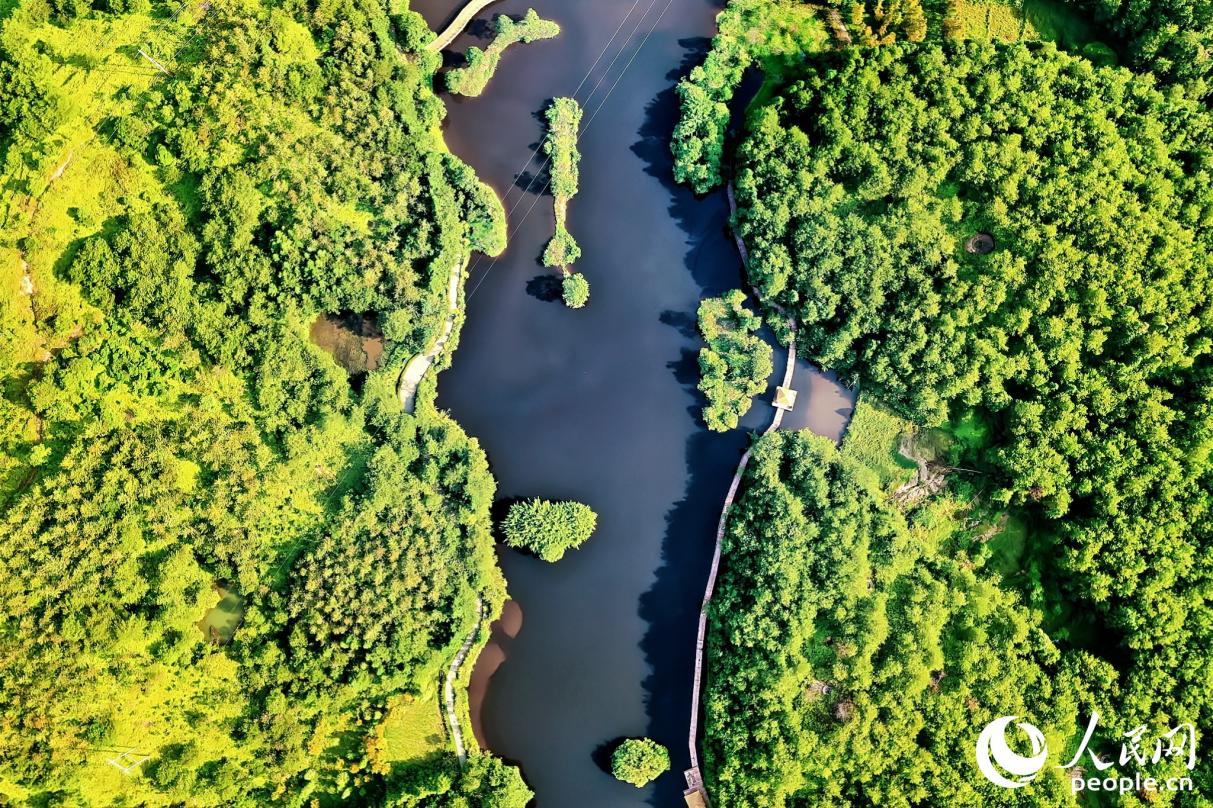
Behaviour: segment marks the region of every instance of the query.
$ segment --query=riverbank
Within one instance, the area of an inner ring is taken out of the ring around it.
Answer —
[[[409,360],[401,372],[397,386],[397,394],[405,412],[412,414],[415,408],[417,389],[425,375],[442,354],[452,334],[459,311],[459,294],[463,273],[469,260],[466,255],[454,263],[450,272],[447,290],[448,314],[444,321],[442,331],[428,350],[416,355]]]
[[[457,758],[461,765],[466,763],[467,755],[460,721],[456,705],[455,684],[463,664],[479,633],[484,619],[484,606],[483,599],[477,598],[477,617],[473,628],[454,657],[447,671],[444,682],[444,704],[449,729]]]
[[[504,0],[492,13],[522,14],[529,6],[560,21],[563,35],[536,48],[510,51],[507,73],[477,98],[450,98],[445,136],[452,150],[502,193],[509,216],[510,249],[471,270],[457,361],[442,373],[437,402],[476,437],[489,456],[500,500],[533,496],[584,501],[600,515],[596,538],[554,566],[505,550],[499,559],[526,623],[499,653],[483,653],[474,670],[481,746],[520,764],[541,808],[647,808],[679,804],[687,765],[688,684],[693,678],[695,634],[720,508],[747,439],[745,431],[766,429],[772,416],[756,407],[733,433],[709,433],[699,420],[696,313],[700,301],[744,283],[724,225],[728,215],[723,193],[702,199],[672,184],[668,142],[677,106],[671,77],[699,58],[719,8],[693,0],[674,0],[663,17],[664,4],[561,3],[556,0]],[[541,181],[530,183],[546,155],[535,153],[545,128],[534,112],[557,95],[576,97],[587,115],[579,136],[581,193],[567,211],[568,225],[584,249],[577,268],[594,279],[593,303],[575,312],[546,298],[536,280],[552,276],[535,263],[553,232]],[[610,776],[608,751],[620,737],[650,737],[671,749],[675,769],[641,790]],[[817,415],[825,432],[842,427],[833,399]],[[808,417],[817,402],[802,398],[780,426]],[[797,357],[793,385],[806,390],[811,369]],[[448,8],[431,0],[426,9],[442,25]],[[781,381],[787,358],[780,352],[771,389]],[[456,49],[477,42],[469,35],[453,43]]]

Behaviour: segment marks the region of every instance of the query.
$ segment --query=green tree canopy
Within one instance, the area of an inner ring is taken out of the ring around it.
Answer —
[[[990,473],[992,501],[1020,505],[1043,521],[1037,540],[1062,584],[1049,590],[1027,584],[1044,602],[1072,599],[1095,610],[1109,627],[1107,653],[1122,680],[1117,711],[1126,721],[1205,720],[1212,706],[1200,681],[1208,670],[1209,610],[1209,448],[1213,443],[1209,357],[1213,342],[1210,118],[1204,107],[1122,70],[1098,67],[1046,45],[967,43],[848,51],[807,62],[779,100],[758,111],[738,156],[739,229],[752,253],[752,278],[765,297],[796,313],[802,348],[905,416],[926,426],[961,418],[986,425],[989,445],[971,447],[969,459]]]
[[[771,346],[755,333],[761,325],[761,318],[745,308],[745,292],[733,290],[722,297],[701,300],[698,311],[699,328],[707,345],[699,353],[701,379],[698,386],[708,399],[708,404],[704,409],[704,420],[713,431],[726,431],[737,426],[738,421],[750,408],[753,397],[763,392],[773,370]]]
[[[532,499],[512,504],[502,524],[502,530],[506,543],[512,547],[532,552],[545,561],[554,562],[562,558],[566,551],[578,547],[590,537],[596,526],[597,515],[590,507],[581,503],[569,501],[554,502],[540,499]]]
[[[648,738],[624,740],[612,753],[612,772],[616,778],[639,788],[644,786],[670,769],[670,758],[667,748]]]

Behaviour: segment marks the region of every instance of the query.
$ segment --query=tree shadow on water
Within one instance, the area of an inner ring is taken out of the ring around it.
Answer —
[[[646,173],[658,179],[669,194],[668,212],[686,235],[688,248],[686,267],[705,295],[714,295],[743,284],[740,260],[727,236],[728,209],[725,194],[720,188],[698,198],[688,187],[675,183],[673,176],[673,160],[670,148],[670,141],[678,115],[679,104],[674,82],[701,61],[711,41],[703,36],[678,40],[685,51],[680,67],[668,74],[671,84],[652,99],[646,107],[644,118],[631,149],[644,163]]]
[[[556,302],[562,300],[562,281],[560,277],[550,273],[545,273],[534,277],[527,282],[526,290],[529,295],[544,302]]]
[[[674,182],[669,144],[679,108],[673,82],[701,61],[710,41],[705,37],[678,40],[685,51],[679,68],[670,74],[671,85],[649,102],[632,151],[644,161],[646,172],[658,179],[669,194],[669,213],[685,235],[686,247],[683,269],[694,283],[696,293],[682,307],[662,311],[659,321],[678,332],[683,341],[678,358],[668,363],[669,371],[686,392],[687,410],[698,426],[687,437],[684,454],[688,477],[682,498],[668,510],[659,566],[653,586],[641,597],[639,614],[648,627],[641,646],[652,671],[644,682],[649,722],[648,735],[670,748],[672,769],[655,782],[648,804],[655,806],[681,805],[685,783],[681,773],[690,765],[688,735],[699,611],[714,549],[715,533],[725,495],[748,438],[743,428],[720,434],[708,432],[700,418],[705,400],[697,388],[699,377],[697,354],[701,344],[696,326],[698,300],[743,285],[741,261],[726,231],[728,212],[725,196],[720,190],[698,198],[691,190]]]

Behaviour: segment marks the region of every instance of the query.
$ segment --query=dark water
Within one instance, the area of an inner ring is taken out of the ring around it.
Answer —
[[[475,261],[467,288],[469,311],[453,366],[441,376],[439,401],[486,449],[503,498],[534,496],[580,499],[599,512],[599,528],[587,545],[554,565],[503,551],[501,562],[524,619],[516,637],[503,637],[476,680],[477,724],[482,745],[522,766],[542,808],[681,804],[696,622],[721,502],[747,439],[744,429],[724,436],[708,433],[698,419],[696,309],[699,299],[741,285],[739,258],[726,235],[727,206],[722,193],[699,199],[672,184],[667,143],[677,109],[672,85],[703,56],[721,3],[705,0],[503,0],[480,15],[521,14],[530,6],[563,26],[560,38],[512,48],[483,97],[450,100],[446,142],[497,189],[510,213],[510,248],[501,259]],[[551,275],[536,262],[552,230],[552,200],[520,190],[543,163],[541,157],[526,165],[542,135],[539,113],[549,97],[573,94],[583,104],[581,190],[570,206],[570,229],[584,250],[578,266],[592,284],[590,305],[576,312],[550,300]],[[647,735],[670,747],[674,769],[654,784],[640,791],[614,780],[605,769],[610,746],[621,737]],[[851,402],[836,385],[803,366],[796,376],[800,399],[791,423],[838,435]],[[453,0],[427,0],[413,5],[436,27],[452,17]],[[749,429],[765,428],[772,410],[760,402],[745,420]],[[488,27],[477,23],[453,48],[483,43]]]

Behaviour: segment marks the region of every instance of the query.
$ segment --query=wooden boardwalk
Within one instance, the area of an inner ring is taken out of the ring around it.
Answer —
[[[742,455],[725,498],[717,528],[713,555],[698,622],[691,713],[688,740],[691,768],[684,773],[688,787],[684,794],[688,806],[709,804],[701,773],[698,755],[698,734],[703,675],[705,640],[710,602],[713,595],[722,553],[722,543],[728,520],[728,516],[752,453],[747,449]],[[796,362],[796,331],[794,318],[787,317],[790,336],[782,385],[786,389],[790,389]],[[774,406],[774,416],[764,435],[779,429],[786,409]],[[734,232],[734,239],[746,270],[750,267],[748,252],[739,235]],[[736,216],[736,206],[734,190],[731,183],[726,187],[731,215]],[[786,311],[776,303],[772,305],[781,316],[787,316]],[[751,291],[757,296],[757,292],[751,287]]]

